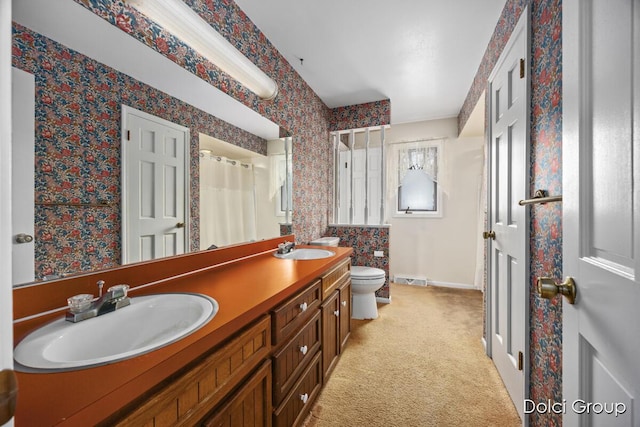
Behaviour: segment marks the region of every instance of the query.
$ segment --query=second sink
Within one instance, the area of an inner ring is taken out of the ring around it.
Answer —
[[[326,258],[330,257],[335,255],[335,252],[328,250],[322,249],[304,248],[299,249],[294,249],[289,252],[285,254],[281,254],[275,253],[274,255],[279,258],[285,259],[302,260],[310,260]]]

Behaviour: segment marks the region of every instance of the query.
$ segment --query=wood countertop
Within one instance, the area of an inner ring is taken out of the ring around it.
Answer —
[[[192,362],[200,358],[234,334],[271,310],[332,267],[352,255],[352,248],[330,248],[337,253],[333,257],[315,260],[293,260],[279,259],[273,256],[273,249],[250,255],[241,260],[221,262],[194,274],[184,274],[148,287],[131,287],[130,296],[171,292],[188,292],[205,294],[219,302],[219,310],[215,317],[199,330],[176,342],[146,354],[102,366],[66,372],[31,373],[17,372],[19,388],[15,426],[53,425],[78,426],[94,425],[102,421]],[[17,321],[15,328],[16,342],[32,330],[46,322],[60,317],[60,312],[35,320]],[[19,297],[17,303],[25,303]]]

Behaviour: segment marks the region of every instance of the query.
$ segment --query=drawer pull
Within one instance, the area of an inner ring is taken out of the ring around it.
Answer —
[[[304,403],[302,404],[306,404],[308,400],[309,397],[307,393],[300,395],[300,400]]]
[[[335,310],[334,313],[335,316],[338,317],[340,313],[340,312],[339,310]]]
[[[303,312],[307,310],[308,306],[306,302],[303,303],[299,305],[301,312]]]
[[[308,347],[305,345],[306,346],[301,346],[300,348],[300,352],[304,355],[306,355],[308,351]]]
[[[341,303],[343,307],[346,307],[347,303],[347,301],[342,301],[342,303]]]

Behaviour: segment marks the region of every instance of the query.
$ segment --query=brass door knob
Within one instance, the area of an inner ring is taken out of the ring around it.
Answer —
[[[185,223],[183,222],[179,222],[176,224],[176,228],[183,228],[185,227]]]
[[[537,289],[539,296],[546,299],[553,299],[557,294],[561,294],[565,296],[570,304],[574,304],[577,292],[577,289],[573,278],[567,277],[563,283],[559,285],[550,277],[539,277],[537,280]]]
[[[33,236],[23,233],[19,233],[21,234],[16,235],[15,239],[16,243],[21,243],[19,244],[25,243],[29,243],[33,241]]]
[[[495,240],[496,236],[495,232],[493,231],[487,231],[483,232],[483,237],[486,241],[486,239],[490,239]]]

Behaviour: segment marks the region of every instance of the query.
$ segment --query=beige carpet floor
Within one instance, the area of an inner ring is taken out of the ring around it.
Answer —
[[[344,426],[403,426],[520,426],[521,422],[496,370],[490,359],[486,356],[481,342],[482,328],[482,295],[479,291],[391,284],[392,304],[379,304],[379,319],[364,321],[352,320],[352,333],[342,357],[304,423],[305,427]]]

